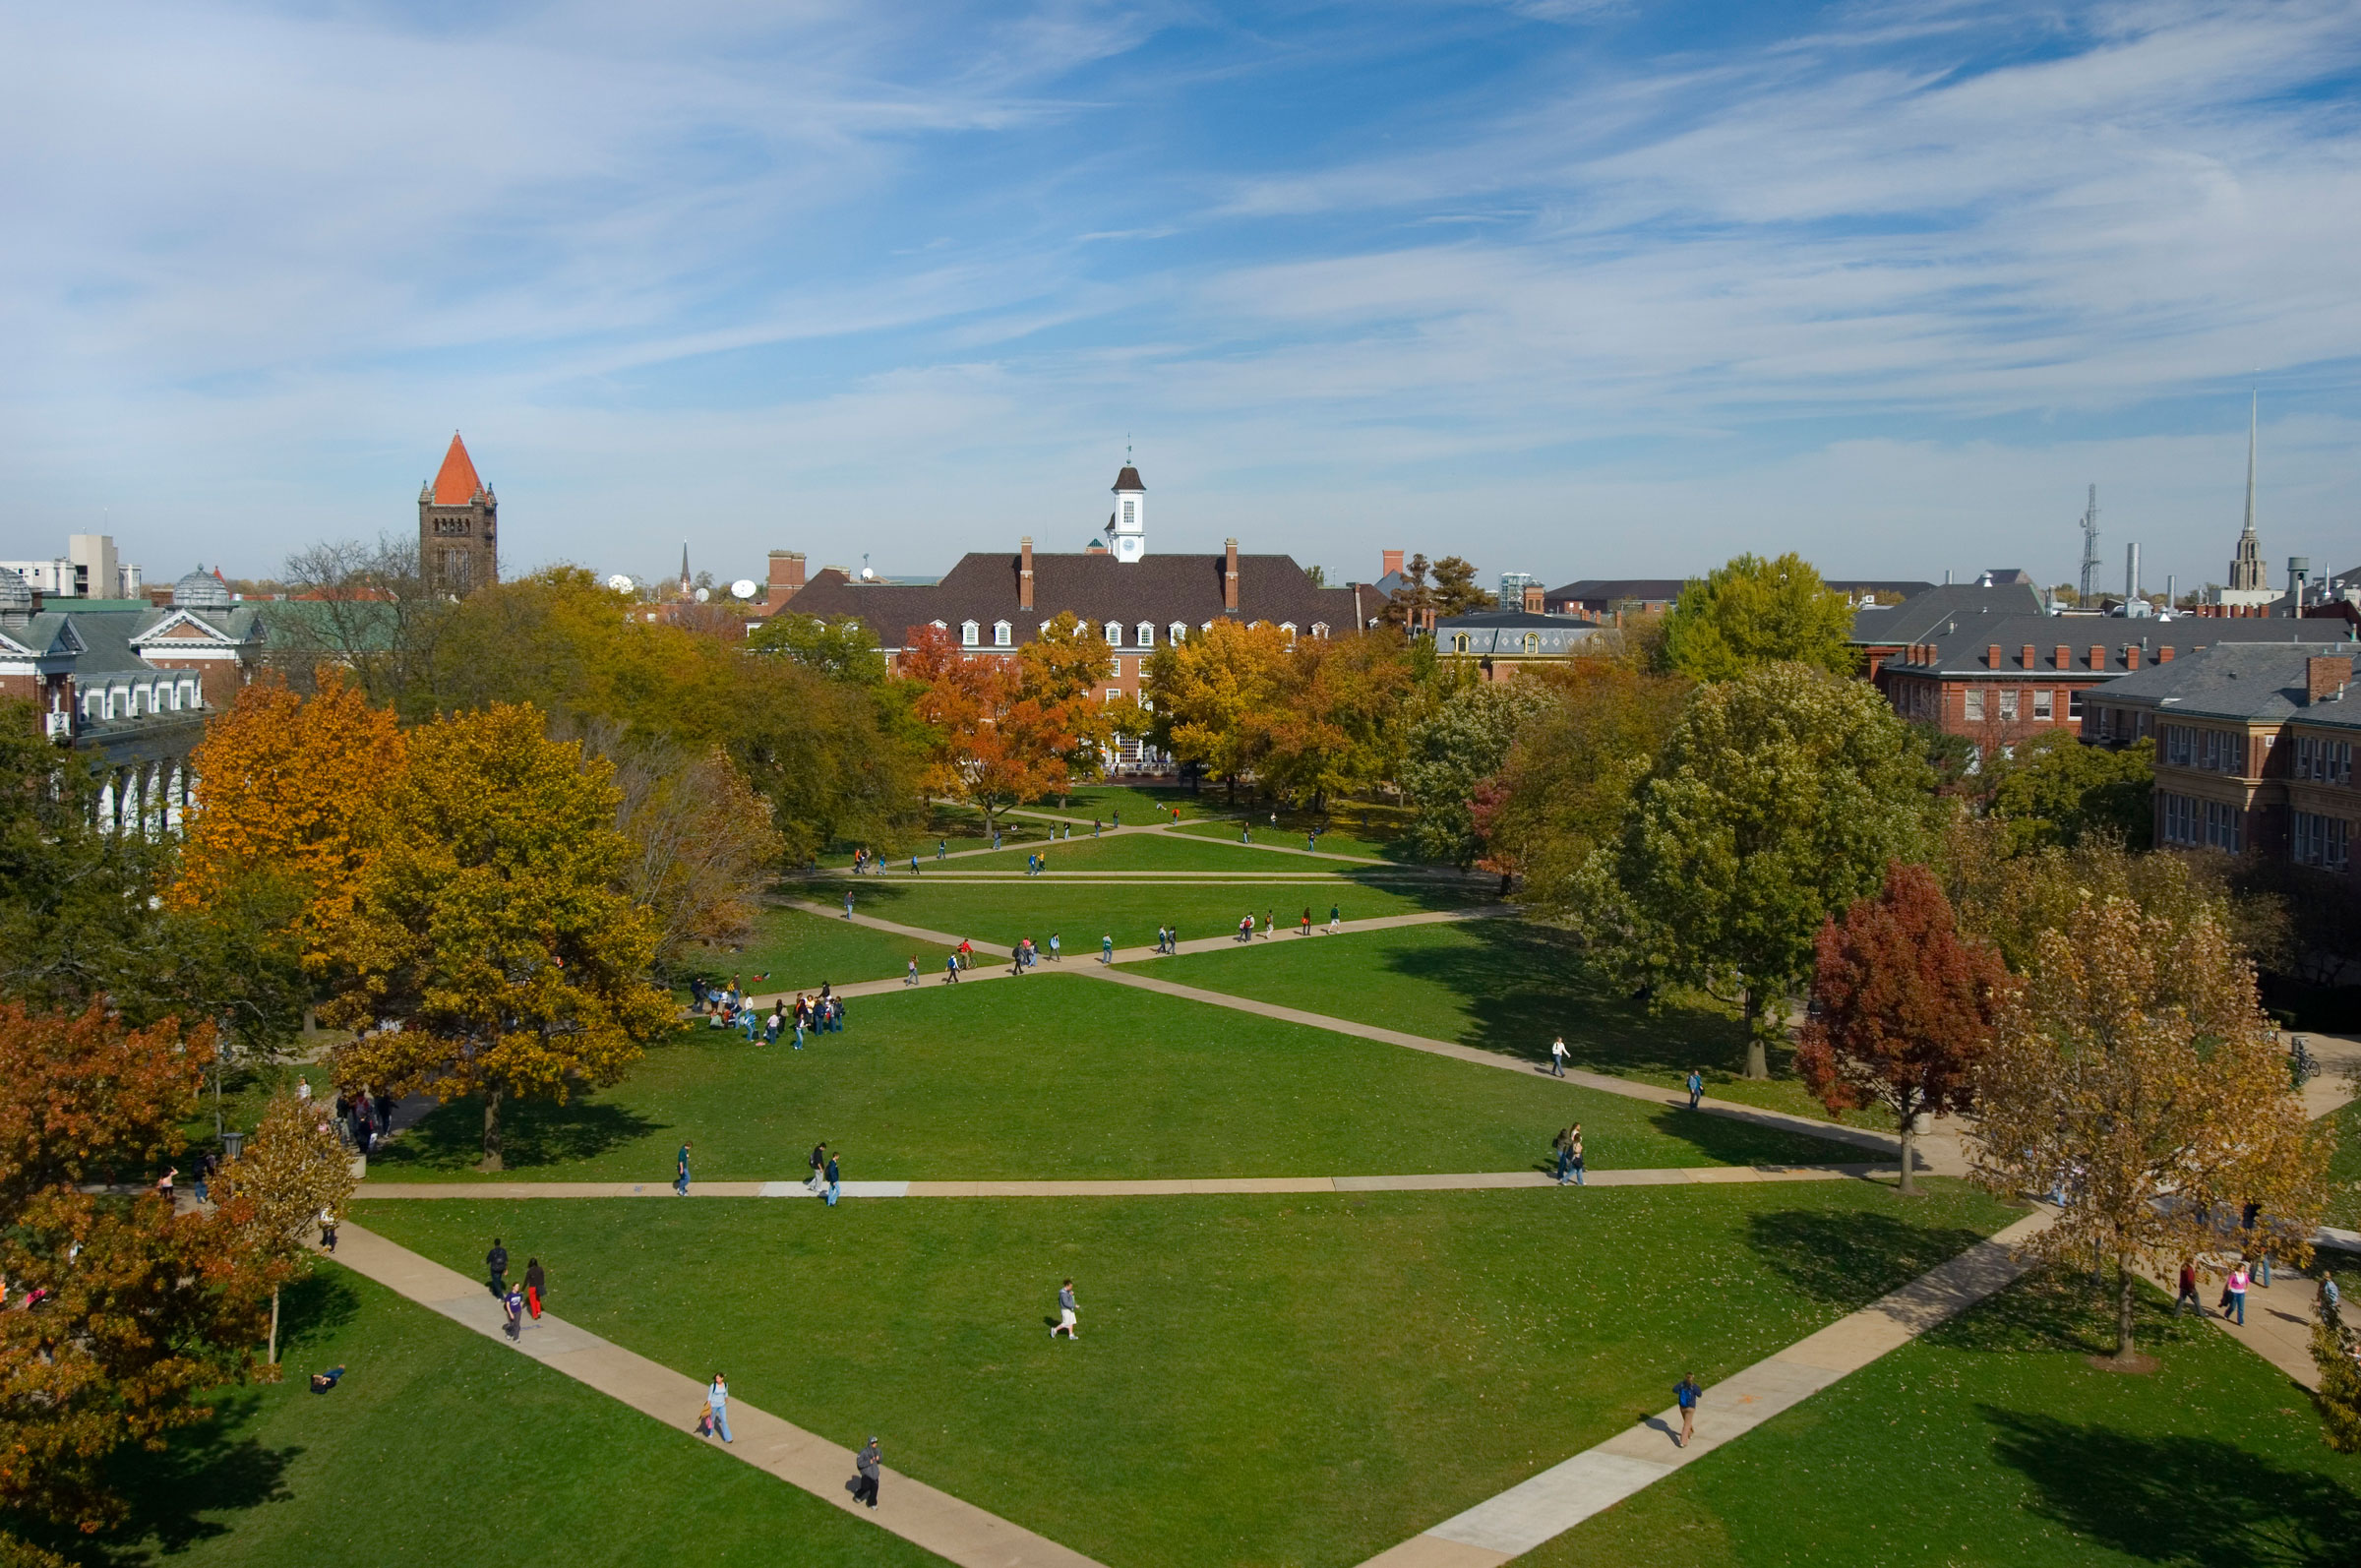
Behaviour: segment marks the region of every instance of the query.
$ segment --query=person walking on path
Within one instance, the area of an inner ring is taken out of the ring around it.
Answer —
[[[525,1304],[533,1321],[537,1323],[542,1314],[547,1290],[545,1270],[536,1256],[529,1259],[524,1278]]]
[[[1265,940],[1269,939],[1275,931],[1275,909],[1268,909],[1265,914],[1262,935]]]
[[[1693,1067],[1686,1079],[1685,1087],[1689,1097],[1689,1108],[1693,1111],[1698,1109],[1704,1086],[1701,1070]]]
[[[955,951],[946,956],[944,983],[955,984],[959,982],[959,954]]]
[[[2340,1292],[2332,1271],[2323,1270],[2317,1295],[2320,1319],[2325,1323],[2334,1323],[2340,1319]]]
[[[856,1501],[873,1510],[878,1507],[880,1467],[879,1462],[879,1439],[873,1434],[866,1445],[856,1455],[856,1482],[853,1495]]]
[[[1059,1322],[1050,1330],[1050,1337],[1054,1340],[1062,1331],[1070,1341],[1078,1338],[1077,1317],[1077,1305],[1071,1277],[1064,1279],[1058,1294]]]
[[[947,856],[947,839],[938,839],[938,843],[937,857],[938,861],[943,861]]]
[[[1093,824],[1093,839],[1100,837],[1102,828],[1102,821],[1098,818],[1094,817]]]
[[[838,1157],[833,1153],[829,1153],[824,1170],[826,1191],[825,1200],[827,1206],[837,1206],[840,1194],[840,1171]]]
[[[491,1294],[497,1297],[505,1294],[505,1280],[510,1260],[508,1252],[501,1238],[496,1236],[485,1258],[485,1262],[489,1277],[489,1287]]]
[[[524,1317],[525,1299],[521,1286],[512,1284],[502,1301],[507,1336],[514,1342],[519,1341]]]
[[[1339,934],[1341,927],[1341,908],[1339,904],[1332,903],[1327,930],[1330,935]]]
[[[1112,965],[1115,947],[1111,934],[1104,934],[1102,939],[1101,964]]]
[[[854,912],[854,894],[848,889],[844,896],[844,919],[849,921],[852,917]]]
[[[2176,1318],[2186,1310],[2195,1310],[2202,1318],[2204,1311],[2198,1290],[2198,1278],[2193,1260],[2184,1260],[2179,1271],[2176,1297],[2173,1311]]]
[[[210,1205],[210,1181],[217,1166],[216,1158],[209,1151],[199,1154],[194,1173],[193,1185],[198,1202],[202,1205]]]
[[[820,1192],[827,1159],[827,1152],[824,1141],[816,1145],[809,1158],[810,1173],[806,1184],[808,1190],[817,1195]]]
[[[910,859],[910,872],[913,876],[921,874],[921,867],[916,853],[912,852]]]
[[[1693,1438],[1695,1412],[1701,1396],[1701,1389],[1691,1373],[1685,1373],[1675,1389],[1676,1402],[1681,1416],[1681,1432],[1676,1441],[1678,1446],[1684,1449]]]
[[[903,983],[905,987],[914,987],[920,984],[918,961],[916,955],[912,955],[908,962],[907,972]]]
[[[685,1141],[679,1150],[676,1159],[676,1177],[674,1185],[677,1195],[688,1196],[691,1179],[691,1144]]]
[[[724,1375],[717,1370],[707,1388],[705,1398],[706,1411],[704,1426],[728,1445],[734,1441],[728,1421],[728,1391]]]
[[[1049,944],[1050,961],[1061,963],[1061,943],[1059,934],[1053,932]]]
[[[174,1201],[176,1180],[178,1174],[176,1166],[167,1165],[167,1169],[157,1178],[154,1187],[154,1192],[170,1206]]]
[[[973,948],[971,940],[963,937],[954,955],[962,969],[973,969]]]
[[[2228,1276],[2225,1293],[2228,1307],[2223,1313],[2224,1321],[2233,1320],[2242,1328],[2245,1323],[2246,1298],[2250,1276],[2247,1261],[2242,1257]]]
[[[1581,1123],[1575,1123],[1571,1129],[1570,1151],[1572,1172],[1577,1186],[1587,1186],[1585,1149]]]
[[[1312,922],[1312,911],[1310,906],[1305,906],[1302,912],[1299,935],[1307,936],[1311,934]]]
[[[319,1217],[319,1223],[323,1248],[333,1256],[336,1250],[337,1231],[338,1222],[332,1207],[323,1207]]]
[[[1572,1170],[1572,1127],[1560,1130],[1552,1145],[1556,1158],[1556,1181],[1561,1186],[1569,1183]]]
[[[1550,1050],[1553,1074],[1561,1079],[1565,1076],[1565,1063],[1567,1055],[1567,1049],[1561,1035],[1553,1040]]]

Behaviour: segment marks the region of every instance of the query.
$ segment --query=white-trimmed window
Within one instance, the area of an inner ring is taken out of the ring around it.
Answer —
[[[2051,691],[2037,690],[2032,693],[2032,706],[2033,718],[2039,722],[2051,722],[2054,718],[2054,696]]]
[[[1311,635],[1316,638],[1324,639],[1329,636],[1330,629],[1328,624],[1315,622],[1311,628]]]
[[[1984,694],[1980,687],[1969,686],[1964,693],[1964,719],[1968,722],[1981,722],[1985,715]]]
[[[1175,622],[1168,629],[1168,639],[1171,643],[1178,644],[1184,641],[1186,633],[1184,623]]]
[[[2002,721],[2016,721],[2020,716],[2021,693],[2016,689],[2004,689],[1999,694],[1999,711]]]
[[[2078,688],[2067,691],[2067,714],[2070,719],[2080,720],[2084,712],[2084,690]]]
[[[1542,640],[1539,633],[1529,633],[1524,635],[1524,651],[1529,655],[1538,655],[1541,650]]]
[[[1104,636],[1110,647],[1120,647],[1123,645],[1123,625],[1118,621],[1110,620],[1104,624]]]
[[[2352,742],[2299,735],[2295,739],[2293,776],[2300,779],[2331,783],[2350,783],[2352,779]]]
[[[980,629],[978,623],[971,621],[962,622],[961,633],[961,641],[963,646],[973,647],[980,645]]]
[[[994,623],[994,647],[1007,647],[1012,645],[1011,635],[1012,630],[1008,622],[1003,620]]]
[[[1297,639],[1297,628],[1293,622],[1282,622],[1279,629],[1286,634],[1288,643],[1292,646]]]
[[[1135,644],[1142,648],[1148,648],[1154,645],[1155,631],[1153,623],[1142,621],[1135,626]]]
[[[1105,700],[1111,703],[1119,700],[1122,697],[1123,694],[1120,688],[1107,688]]]
[[[1471,638],[1469,633],[1463,632],[1453,633],[1453,646],[1452,651],[1457,654],[1466,654],[1470,652],[1471,646]]]

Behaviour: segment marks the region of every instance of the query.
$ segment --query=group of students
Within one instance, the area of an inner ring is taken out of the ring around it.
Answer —
[[[1249,911],[1239,922],[1237,940],[1249,943],[1258,933],[1255,917]],[[1312,934],[1315,916],[1311,906],[1304,906],[1297,924],[1298,935],[1307,936]],[[1326,934],[1334,935],[1341,931],[1341,905],[1332,904],[1325,929]],[[1276,933],[1276,910],[1270,910],[1265,913],[1258,934],[1267,939]]]
[[[547,1292],[546,1273],[538,1257],[530,1257],[521,1280],[513,1282],[507,1279],[511,1256],[501,1238],[496,1236],[485,1258],[491,1294],[503,1306],[506,1334],[513,1340],[518,1339],[528,1318],[536,1324],[541,1318]]]
[[[331,1127],[345,1144],[364,1156],[370,1153],[375,1142],[390,1134],[395,1101],[391,1095],[362,1088],[338,1088],[322,1117],[323,1124]],[[307,1076],[300,1076],[295,1092],[298,1103],[309,1109],[316,1099]],[[200,1177],[199,1196],[202,1201],[206,1196]]]
[[[741,992],[736,975],[719,991],[709,989],[700,977],[692,979],[694,1009],[707,1016],[709,1028],[740,1028],[750,1044],[758,1038],[765,1044],[773,1044],[792,1029],[794,1050],[802,1050],[808,1033],[843,1033],[845,1014],[844,998],[833,992],[831,983],[823,982],[817,995],[799,993],[791,1005],[783,996],[775,999],[767,1015],[750,996]],[[755,977],[757,981],[769,978],[766,974]]]

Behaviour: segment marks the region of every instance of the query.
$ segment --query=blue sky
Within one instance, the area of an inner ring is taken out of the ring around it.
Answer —
[[[2221,576],[2240,521],[2248,391],[2263,392],[2263,543],[2270,559],[2361,560],[2361,5],[1507,4],[891,6],[751,2],[47,6],[0,0],[0,52],[17,66],[0,111],[1,558],[57,553],[67,532],[103,527],[158,576],[200,560],[259,574],[310,540],[403,530],[454,426],[501,496],[508,567],[561,560],[654,574],[690,552],[723,576],[757,572],[768,547],[893,572],[939,572],[964,548],[1077,548],[1099,522],[1127,439],[1151,487],[1151,549],[1218,548],[1224,535],[1366,578],[1387,544],[1547,576],[1687,573],[1741,550],[1804,549],[1834,575],[1929,576],[2004,564],[2070,578],[2085,484],[2099,483],[2110,576],[2136,537],[2152,585]]]

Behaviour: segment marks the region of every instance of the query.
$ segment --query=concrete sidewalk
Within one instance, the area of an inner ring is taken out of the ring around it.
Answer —
[[[2012,1246],[2047,1225],[2052,1217],[2044,1210],[2029,1216],[1878,1301],[1704,1390],[1690,1446],[1676,1446],[1680,1413],[1672,1407],[1368,1560],[1365,1568],[1496,1568],[1704,1456],[2003,1289],[2032,1266],[2011,1256]]]
[[[975,1506],[886,1469],[882,1474],[879,1507],[873,1511],[853,1503],[844,1483],[854,1473],[854,1454],[751,1404],[733,1388],[729,1416],[736,1441],[723,1451],[825,1501],[965,1568],[1099,1568],[1095,1561]],[[341,1226],[335,1261],[462,1325],[506,1345],[668,1425],[690,1430],[703,1405],[704,1385],[547,1313],[509,1342],[502,1313],[484,1282],[468,1279],[348,1222]]]
[[[1185,1195],[1506,1189],[1556,1186],[1555,1176],[1537,1169],[1510,1172],[1314,1176],[1016,1180],[1012,1179],[841,1181],[838,1189],[843,1199],[1181,1196]],[[1587,1175],[1587,1188],[1868,1179],[1898,1175],[1895,1165],[1842,1164],[1592,1170]],[[639,1182],[388,1182],[358,1187],[353,1199],[488,1200],[674,1197],[669,1181]],[[812,1199],[818,1195],[800,1179],[692,1182],[691,1197]]]

